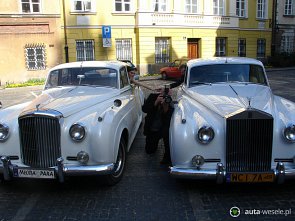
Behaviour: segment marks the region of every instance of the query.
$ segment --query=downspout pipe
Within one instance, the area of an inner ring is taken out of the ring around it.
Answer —
[[[64,27],[64,31],[65,47],[64,46],[65,54],[65,58],[67,64],[69,61],[68,45],[67,38],[67,32],[66,21],[65,6],[65,0],[62,0],[63,8],[63,15]]]
[[[277,48],[276,50],[277,45],[276,41],[277,29],[277,0],[273,0],[273,4],[272,17],[272,31],[271,48],[271,55],[272,57],[275,56],[276,52]]]

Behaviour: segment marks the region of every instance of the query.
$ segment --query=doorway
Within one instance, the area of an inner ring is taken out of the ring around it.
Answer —
[[[199,45],[200,39],[196,38],[188,38],[187,41],[187,55],[188,59],[192,59],[199,58],[199,47],[200,49]]]

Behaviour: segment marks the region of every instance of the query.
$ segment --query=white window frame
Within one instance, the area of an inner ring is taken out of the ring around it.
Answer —
[[[213,15],[215,15],[224,16],[225,14],[226,7],[225,2],[225,0],[213,0]]]
[[[28,14],[26,13],[31,14],[40,14],[41,12],[41,0],[38,0],[38,2],[32,2],[32,0],[21,0],[20,3],[21,13]],[[29,12],[23,12],[23,4],[29,4]],[[39,5],[39,10],[38,12],[34,12],[33,10],[33,6],[35,5]]]
[[[116,56],[117,60],[128,60],[132,61],[132,39],[130,38],[120,38],[116,39]]]
[[[226,50],[227,38],[223,37],[217,37],[216,40],[216,49],[215,56],[217,57],[221,57],[226,56]]]
[[[242,17],[243,18],[247,17],[247,0],[236,0],[236,14],[238,17]]]
[[[95,60],[94,47],[95,45],[94,40],[86,39],[88,40],[78,39],[80,40],[76,40],[76,60],[79,61],[88,61]],[[83,47],[81,51],[79,52],[82,52],[83,56],[79,56],[79,53],[77,49],[77,43],[83,43]],[[85,44],[90,43],[91,43],[91,51],[89,50],[90,48]],[[92,54],[90,55],[92,56],[87,56],[89,55],[88,53]],[[83,59],[80,59],[81,58]]]
[[[130,13],[132,10],[133,1],[131,0],[115,0],[114,3],[114,11],[117,13]],[[119,4],[121,5],[121,10],[117,10],[116,7],[117,9],[116,5]],[[129,6],[129,10],[126,10],[126,6]]]
[[[167,12],[168,10],[168,0],[152,0],[152,11],[157,12]]]
[[[283,53],[291,53],[295,52],[295,47],[294,36],[292,35],[283,35],[281,38],[281,45],[280,52]]]
[[[294,11],[294,1],[292,0],[285,0],[284,13],[284,15],[293,15]]]
[[[199,11],[199,0],[185,0],[185,5],[184,9],[185,13],[197,14]],[[193,10],[194,8],[195,6],[195,11]]]
[[[258,38],[260,39],[257,39],[257,58],[265,58],[266,54],[266,39],[262,38]]]
[[[238,56],[241,57],[246,57],[246,38],[239,38],[238,41]]]
[[[25,46],[25,52],[26,64],[27,70],[45,70],[46,68],[46,48],[44,44],[29,44]],[[40,51],[41,49],[41,53],[39,53]],[[33,67],[32,65],[33,63]]]
[[[267,1],[265,0],[257,0],[257,10],[256,15],[257,19],[266,19],[267,15]]]
[[[93,0],[71,0],[71,12],[82,13],[89,13],[94,12],[96,11],[95,2],[97,1]],[[81,9],[76,9],[75,5],[78,1],[79,2],[81,3]],[[88,2],[89,4],[90,2],[90,8],[89,6]]]
[[[171,51],[171,38],[169,37],[156,37],[155,40],[155,63],[169,63],[171,60],[170,49]]]

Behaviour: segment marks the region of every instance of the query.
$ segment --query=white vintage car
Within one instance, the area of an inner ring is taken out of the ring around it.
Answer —
[[[36,178],[57,179],[63,183],[65,176],[98,175],[105,175],[106,182],[111,185],[117,183],[121,178],[125,169],[126,154],[129,150],[142,120],[142,113],[141,108],[143,101],[143,94],[140,87],[131,86],[125,63],[117,61],[87,61],[83,62],[76,62],[58,65],[49,71],[45,89],[40,96],[31,102],[21,104],[0,110],[0,173],[6,181],[12,178]]]
[[[175,108],[171,121],[170,132],[170,138],[172,165],[169,173],[178,178],[187,178],[204,180],[209,179],[215,180],[219,183],[226,182],[275,182],[282,183],[286,179],[295,178],[295,104],[281,97],[273,95],[262,63],[254,59],[244,58],[226,58],[196,59],[188,62],[183,86],[178,90],[178,103]]]

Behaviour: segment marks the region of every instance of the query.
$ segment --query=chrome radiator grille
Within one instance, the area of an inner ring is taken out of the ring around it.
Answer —
[[[19,118],[19,124],[21,147],[21,151],[23,163],[29,166],[37,168],[45,168],[55,166],[57,158],[61,156],[60,143],[60,130],[59,119],[57,118],[46,116],[39,116],[32,115]]]
[[[233,116],[227,119],[226,124],[226,168],[227,172],[266,172],[271,170],[272,145],[273,135],[273,119],[271,115],[258,111],[249,110]]]

